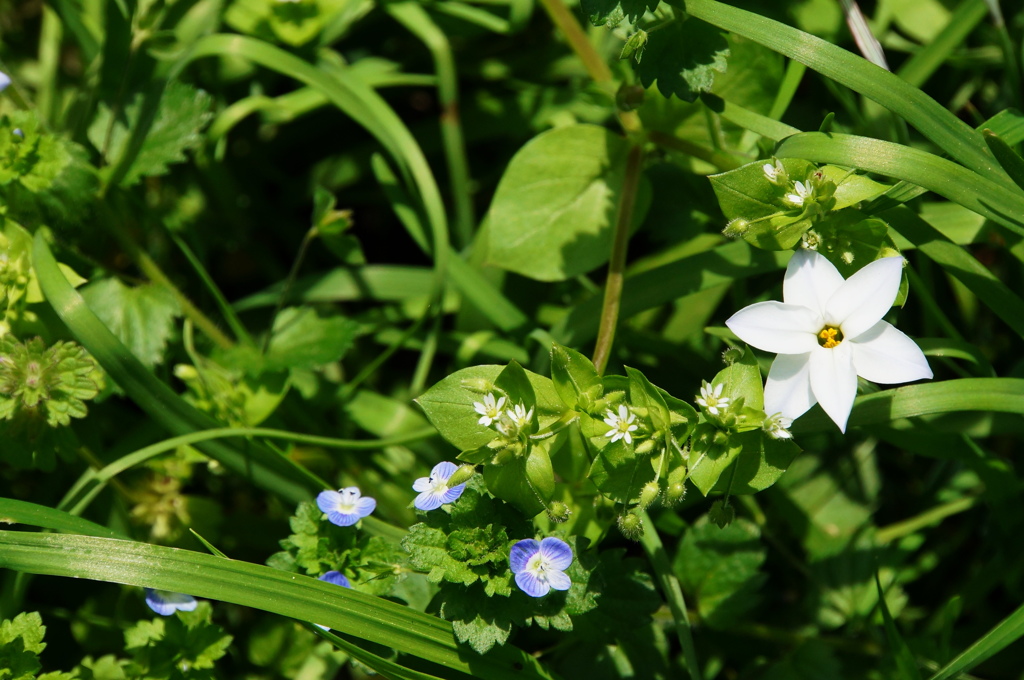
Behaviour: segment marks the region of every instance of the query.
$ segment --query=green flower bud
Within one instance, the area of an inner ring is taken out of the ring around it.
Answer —
[[[733,364],[741,360],[744,354],[743,350],[734,347],[730,347],[723,352],[722,357],[723,362],[728,366]]]
[[[476,466],[468,464],[463,464],[452,474],[447,483],[449,488],[453,487],[466,482],[476,473]]]
[[[738,217],[728,222],[722,232],[727,238],[734,239],[742,237],[747,231],[750,225],[749,221],[742,217]]]
[[[657,498],[660,492],[659,485],[653,481],[645,484],[640,493],[638,505],[642,509],[647,509]]]
[[[632,513],[628,513],[619,516],[617,522],[619,530],[624,537],[631,540],[638,540],[643,535],[644,531],[642,519],[638,514]]]
[[[670,506],[682,501],[685,497],[686,493],[686,488],[684,483],[670,483],[667,487],[665,493],[665,505]]]
[[[561,523],[567,521],[571,515],[571,510],[566,504],[560,501],[554,501],[547,509],[547,514],[550,520],[557,523]]]

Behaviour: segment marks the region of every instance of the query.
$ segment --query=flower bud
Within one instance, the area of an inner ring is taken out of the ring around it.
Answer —
[[[652,452],[655,446],[655,438],[648,438],[636,444],[635,451],[638,454],[648,454]]]
[[[448,487],[450,488],[466,482],[476,473],[476,468],[474,465],[464,464],[457,469],[448,480]]]
[[[721,233],[728,238],[733,239],[742,237],[749,228],[750,224],[749,221],[742,217],[738,217],[729,221]]]
[[[657,482],[651,481],[644,485],[640,493],[638,505],[642,509],[647,509],[657,498],[660,492],[660,488]]]
[[[724,364],[728,366],[733,364],[741,360],[744,354],[743,350],[731,346],[722,353],[722,359]]]
[[[617,522],[621,534],[626,538],[632,540],[638,540],[643,534],[644,530],[642,520],[640,516],[634,513],[619,515]]]
[[[547,514],[550,520],[557,523],[561,523],[567,521],[571,515],[571,510],[566,504],[560,501],[554,501],[547,509]]]
[[[685,498],[686,492],[686,488],[684,483],[670,483],[666,489],[664,497],[666,506],[671,506],[680,502]]]

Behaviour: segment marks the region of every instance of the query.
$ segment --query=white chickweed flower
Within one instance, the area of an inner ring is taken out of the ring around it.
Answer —
[[[616,413],[609,409],[605,412],[604,422],[611,428],[604,436],[610,438],[611,442],[615,442],[620,439],[624,440],[626,444],[632,444],[632,437],[631,433],[638,429],[638,425],[635,424],[636,416],[626,405],[620,404]]]
[[[767,435],[773,439],[780,440],[792,439],[794,437],[789,430],[792,424],[792,419],[786,417],[779,413],[775,413],[765,419],[762,428]]]
[[[481,416],[478,421],[479,425],[489,426],[494,422],[499,420],[502,414],[506,399],[503,395],[496,400],[494,393],[489,393],[484,396],[483,402],[474,402],[473,406],[475,411]]]
[[[500,433],[510,438],[516,437],[531,423],[534,411],[533,407],[527,411],[524,404],[520,402],[511,409],[504,411],[501,415],[500,421],[496,423],[496,427]]]
[[[805,203],[813,194],[813,189],[810,182],[795,181],[793,187],[793,192],[787,193],[784,197],[784,201],[788,204],[794,207],[802,207]]]
[[[718,416],[728,409],[730,401],[730,397],[721,397],[724,385],[721,383],[715,386],[712,386],[704,380],[701,390],[701,396],[696,398],[696,403],[700,406],[708,411],[711,415]]]

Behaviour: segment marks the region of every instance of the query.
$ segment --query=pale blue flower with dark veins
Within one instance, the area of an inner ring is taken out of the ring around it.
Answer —
[[[555,537],[547,537],[539,542],[533,539],[527,539],[517,542],[510,551],[510,566],[518,586],[530,597],[542,597],[552,589],[564,591],[571,587],[571,580],[564,572],[571,564],[573,560],[572,548],[565,542]]]
[[[361,497],[361,493],[358,487],[347,487],[336,491],[325,491],[320,493],[317,498],[317,505],[328,517],[329,521],[336,525],[343,526],[350,526],[372,513],[376,506],[376,500],[371,497]]]
[[[12,83],[10,76],[4,72],[0,72],[0,92],[2,92]]]
[[[465,483],[449,488],[448,481],[458,468],[454,463],[445,461],[438,464],[432,469],[430,476],[417,479],[412,486],[414,490],[420,492],[413,504],[417,509],[427,511],[436,509],[445,504],[452,503],[460,497],[465,489]]]
[[[145,599],[146,603],[153,611],[162,616],[167,616],[171,615],[176,611],[192,611],[196,608],[198,603],[194,597],[190,595],[157,589],[145,588]]]

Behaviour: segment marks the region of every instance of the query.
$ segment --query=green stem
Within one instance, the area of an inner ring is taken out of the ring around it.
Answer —
[[[471,183],[465,144],[461,126],[459,112],[457,71],[448,38],[419,4],[411,2],[385,3],[387,11],[423,42],[431,54],[437,76],[438,93],[442,109],[440,117],[442,139],[450,176],[450,183],[455,215],[455,234],[457,247],[465,247],[472,242],[475,219],[473,212]]]
[[[188,245],[176,234],[169,232],[170,236],[192,266],[214,299],[224,318],[237,339],[251,345],[253,340],[233,308],[216,285],[209,273]]]
[[[271,318],[270,329],[264,338],[261,348],[261,354],[265,354],[268,349],[277,317],[282,309],[293,286],[310,245],[319,235],[319,229],[314,225],[306,232],[277,302]]]
[[[977,497],[970,496],[945,503],[930,509],[916,516],[877,530],[875,535],[876,543],[883,545],[904,537],[924,528],[937,523],[949,516],[971,509],[977,502]]]
[[[431,316],[431,310],[429,306],[421,316],[392,343],[372,361],[368,364],[351,380],[344,385],[340,392],[341,401],[347,401],[354,392],[356,388],[375,372],[422,327],[423,323]]]
[[[39,46],[39,68],[40,72],[39,87],[36,97],[36,102],[41,118],[52,127],[56,127],[57,109],[57,84],[63,29],[59,18],[52,8],[44,6],[40,31]]]
[[[539,0],[555,26],[560,30],[592,79],[614,99],[615,95],[615,83],[612,72],[591,42],[577,19],[562,0]],[[628,135],[633,136],[643,135],[642,122],[636,112],[618,110],[617,114],[621,125]]]
[[[645,511],[640,516],[646,527],[641,536],[640,541],[655,573],[656,578],[665,598],[676,625],[676,632],[682,648],[686,667],[692,680],[703,680],[695,649],[684,597],[678,580],[672,570],[670,562],[659,535]]]
[[[183,314],[193,322],[197,328],[221,349],[230,349],[235,344],[218,326],[201,311],[181,292],[148,254],[144,252],[121,225],[117,216],[107,206],[102,200],[97,203],[101,212],[101,219],[130,257],[150,281],[166,288],[175,298]]]
[[[624,277],[629,235],[642,166],[643,156],[642,147],[632,146],[629,151],[621,195],[607,279],[605,285],[605,293],[593,358],[593,362],[599,374],[603,373],[608,363],[618,320]]]
[[[658,131],[652,131],[648,133],[649,140],[659,146],[681,152],[710,164],[722,171],[726,171],[740,167],[743,162],[724,152],[709,149],[689,141]]]

